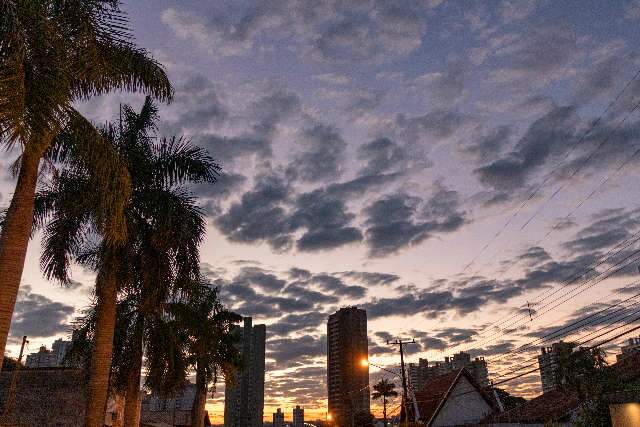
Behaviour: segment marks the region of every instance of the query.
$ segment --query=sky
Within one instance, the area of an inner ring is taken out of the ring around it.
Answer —
[[[508,353],[565,325],[570,325],[613,304],[633,315],[632,297],[639,292],[635,253],[640,223],[638,172],[640,78],[634,78],[640,67],[640,1],[462,1],[448,0],[396,1],[190,1],[141,0],[124,2],[137,42],[165,66],[176,90],[173,103],[161,106],[161,135],[183,135],[208,150],[225,169],[218,183],[192,187],[208,217],[207,235],[201,249],[202,270],[219,289],[224,303],[239,313],[267,326],[265,421],[280,406],[290,418],[292,406],[304,405],[308,419],[324,418],[326,409],[326,319],[341,306],[356,305],[367,310],[371,361],[393,369],[400,363],[396,348],[385,345],[388,338],[415,338],[416,344],[408,348],[408,361],[439,360],[462,349],[487,359],[492,378],[507,378],[510,369],[532,361],[541,343],[516,354]],[[45,281],[39,269],[40,239],[37,233],[32,240],[12,327],[9,350],[15,356],[22,334],[30,337],[29,351],[66,335],[72,321],[90,301],[94,276],[77,268],[70,288]],[[96,124],[116,119],[120,102],[140,108],[142,95],[112,94],[77,105]],[[535,372],[503,385],[513,393],[529,397],[540,393],[539,377]],[[0,206],[8,205],[15,181],[9,169],[14,152],[3,157]],[[215,420],[221,420],[224,388],[221,384],[207,405]],[[596,331],[585,323],[575,338]],[[608,346],[611,356],[617,352],[621,339]],[[371,367],[371,382],[383,374]]]

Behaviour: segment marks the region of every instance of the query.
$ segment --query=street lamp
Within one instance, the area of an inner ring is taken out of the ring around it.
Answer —
[[[362,359],[360,363],[363,367],[372,366],[373,366],[381,370],[385,371],[394,375],[402,379],[401,375],[396,372],[392,371],[381,366],[375,364],[371,362],[367,359]]]

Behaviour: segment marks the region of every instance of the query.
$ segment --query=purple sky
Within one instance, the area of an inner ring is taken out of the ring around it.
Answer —
[[[202,249],[202,268],[221,289],[224,301],[238,312],[268,324],[266,416],[276,407],[305,406],[309,414],[323,414],[325,403],[325,331],[327,314],[353,303],[368,310],[371,361],[390,366],[398,362],[392,348],[383,344],[387,337],[415,337],[419,344],[409,352],[410,362],[424,356],[435,361],[464,348],[489,359],[490,372],[504,372],[508,365],[530,360],[536,351],[501,358],[502,354],[555,328],[638,292],[611,293],[638,280],[636,269],[630,267],[555,307],[545,305],[571,288],[540,302],[541,298],[579,272],[596,265],[608,251],[640,230],[638,203],[639,115],[631,110],[640,99],[640,79],[632,81],[620,98],[606,109],[640,68],[640,1],[562,1],[304,1],[274,0],[266,2],[137,0],[124,2],[138,41],[166,66],[177,91],[175,101],[162,109],[161,133],[184,135],[205,147],[224,164],[225,174],[218,184],[194,188],[209,216],[208,234]],[[77,269],[73,290],[46,283],[38,269],[39,236],[34,237],[13,325],[10,350],[15,353],[22,334],[31,336],[30,351],[65,334],[72,317],[87,304],[93,281],[91,273]],[[143,98],[135,94],[96,98],[79,107],[96,123],[114,118],[120,101],[139,107]],[[534,373],[508,385],[512,391],[528,395],[540,393],[539,377]],[[7,206],[14,180],[7,171],[0,182],[0,205]],[[528,301],[541,313],[538,318],[508,319]],[[600,273],[638,247],[634,241],[620,255],[596,267]],[[503,319],[507,330],[485,331],[486,326]],[[220,416],[220,392],[209,407]]]

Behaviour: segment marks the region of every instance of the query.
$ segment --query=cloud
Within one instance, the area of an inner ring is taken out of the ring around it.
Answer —
[[[464,225],[467,220],[464,212],[460,210],[458,193],[447,189],[438,182],[436,190],[425,203],[420,199],[402,193],[383,197],[370,205],[364,210],[367,217],[366,223],[365,240],[372,256],[382,256],[392,254],[403,248],[415,245],[436,234],[449,233],[457,230]]]
[[[388,138],[378,138],[364,144],[358,148],[358,158],[364,163],[357,175],[364,176],[377,175],[402,168],[408,160],[406,150],[401,146]]]
[[[305,149],[301,154],[296,157],[288,172],[293,178],[308,182],[325,182],[328,180],[338,178],[342,172],[341,166],[344,156],[346,144],[335,128],[328,126],[319,124],[303,131],[300,140]]]
[[[517,34],[497,49],[496,56],[509,59],[505,68],[495,70],[490,73],[490,78],[494,81],[500,83],[510,83],[519,82],[528,85],[545,83],[556,78],[563,78],[570,74],[567,70],[571,63],[581,52],[577,45],[577,37],[574,29],[566,24],[550,24],[546,26],[532,26],[528,31]]]
[[[287,40],[299,55],[324,62],[339,63],[349,61],[387,61],[393,58],[404,56],[421,46],[425,27],[425,17],[433,2],[423,4],[407,1],[389,3],[379,0],[368,3],[320,1],[312,3],[287,0],[277,0],[233,8],[211,7],[206,15],[174,7],[166,9],[161,14],[162,21],[181,39],[192,40],[209,52],[225,56],[243,56],[257,49],[273,47],[278,41]]]
[[[526,185],[529,178],[544,165],[551,158],[557,157],[565,153],[575,141],[575,132],[577,119],[574,107],[555,107],[549,112],[531,124],[512,150],[502,157],[490,163],[475,170],[481,182],[498,190],[511,190],[520,188]]]
[[[48,337],[69,332],[70,326],[70,316],[74,313],[75,308],[69,305],[59,302],[53,301],[47,297],[33,292],[31,286],[27,285],[22,285],[19,290],[11,324],[10,335],[15,338],[24,336],[25,335],[31,338]]]

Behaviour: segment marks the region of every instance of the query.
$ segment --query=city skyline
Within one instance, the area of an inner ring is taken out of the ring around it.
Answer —
[[[415,338],[418,344],[408,350],[407,362],[442,360],[461,351],[485,358],[491,372],[506,369],[505,356],[522,345],[639,292],[635,264],[551,310],[537,310],[538,295],[563,288],[564,282],[640,231],[640,212],[633,201],[637,199],[638,158],[633,156],[640,127],[637,114],[627,116],[640,92],[640,82],[632,79],[640,66],[639,41],[640,5],[637,1],[526,1],[470,2],[467,7],[445,0],[388,3],[377,1],[347,2],[278,0],[262,4],[244,0],[225,6],[194,1],[142,0],[124,2],[137,43],[165,65],[176,90],[173,104],[160,106],[160,133],[184,135],[222,162],[224,173],[217,184],[191,188],[207,215],[207,235],[201,247],[202,270],[230,309],[267,327],[264,419],[269,419],[278,406],[289,411],[300,403],[308,419],[323,418],[326,411],[326,320],[338,308],[355,305],[368,311],[369,358],[382,367],[398,366],[397,350],[385,343],[392,338]],[[63,288],[44,279],[39,264],[42,234],[36,233],[30,244],[7,349],[15,358],[23,335],[30,336],[29,353],[66,335],[75,319],[91,301],[95,275],[75,265],[71,285]],[[81,103],[76,107],[97,124],[117,118],[121,102],[140,108],[143,96],[117,93]],[[14,150],[1,158],[0,209],[8,205],[16,178],[9,171],[18,153]],[[515,394],[532,397],[541,391],[540,377],[530,374],[508,385]],[[519,328],[488,341],[486,327],[512,316],[522,316]],[[224,385],[219,387],[207,406],[217,421],[224,415]],[[537,357],[538,348],[509,360],[514,363]],[[381,377],[380,371],[371,367],[371,384]],[[625,86],[627,90],[608,108]],[[371,402],[377,415],[380,403]]]

